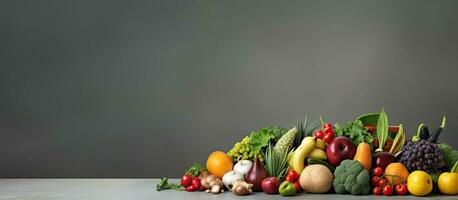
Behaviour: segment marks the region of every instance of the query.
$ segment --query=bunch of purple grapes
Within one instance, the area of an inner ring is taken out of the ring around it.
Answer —
[[[446,163],[444,159],[444,154],[442,150],[434,143],[425,140],[421,140],[416,142],[409,141],[403,148],[400,160],[407,168],[409,171],[422,170],[430,173],[443,167]]]

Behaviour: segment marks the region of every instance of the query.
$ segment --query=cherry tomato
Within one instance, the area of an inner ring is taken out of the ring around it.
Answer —
[[[378,186],[378,183],[380,179],[381,178],[377,176],[373,176],[371,179],[371,182],[372,186]]]
[[[205,186],[201,185],[200,186],[199,190],[201,191],[205,191],[206,190]]]
[[[325,132],[326,134],[332,136],[330,137],[334,137],[335,133],[332,129],[328,130],[325,130]]]
[[[397,194],[399,195],[403,195],[407,194],[408,190],[407,185],[403,183],[404,184],[400,184],[396,185],[395,189],[396,193]]]
[[[293,183],[297,182],[297,181],[299,178],[299,176],[297,172],[293,169],[289,169],[285,178],[285,180],[289,181],[289,182]]]
[[[186,191],[191,192],[195,191],[198,189],[193,185],[189,185],[191,186],[186,187]]]
[[[326,143],[330,143],[331,142],[333,138],[332,135],[326,134],[323,139]]]
[[[381,176],[383,172],[383,169],[381,167],[377,167],[373,169],[373,175],[376,176]]]
[[[377,186],[378,187],[374,187],[373,190],[373,194],[376,195],[381,195],[382,193],[382,188]]]
[[[324,123],[323,126],[324,129],[331,128],[332,130],[332,126],[333,127],[331,123],[327,122],[328,123]]]
[[[383,187],[387,185],[387,180],[384,178],[380,179],[378,182],[378,186]]]
[[[301,187],[299,181],[297,181],[296,183],[295,181],[294,187],[295,185],[296,193],[299,193],[301,191]]]
[[[192,179],[192,181],[191,185],[195,187],[197,189],[199,189],[201,185],[201,183],[199,182],[201,182],[199,178],[195,177]]]
[[[317,130],[319,131],[315,132],[315,137],[318,139],[323,139],[323,138],[325,134],[322,130]]]
[[[187,186],[191,185],[192,177],[189,175],[183,175],[181,178],[181,185],[184,187],[189,187]]]
[[[393,189],[391,185],[385,185],[383,188],[383,193],[385,196],[389,196],[393,194]]]

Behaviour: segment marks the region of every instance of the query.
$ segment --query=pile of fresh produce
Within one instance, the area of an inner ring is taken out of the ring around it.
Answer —
[[[205,191],[213,194],[217,194],[227,191],[239,196],[262,192],[273,195],[292,196],[301,193],[331,193],[361,195],[407,195],[424,196],[434,193],[453,195],[458,194],[458,150],[445,143],[438,143],[439,136],[445,128],[445,115],[440,126],[431,133],[427,126],[421,123],[416,134],[406,142],[406,136],[403,125],[390,126],[387,115],[383,109],[379,112],[362,115],[355,120],[348,122],[343,125],[326,122],[321,118],[310,123],[306,116],[304,122],[297,122],[296,126],[288,129],[277,126],[269,126],[252,133],[236,143],[227,153],[223,151],[214,151],[208,156],[205,167],[198,164],[194,164],[186,170],[181,179],[180,184],[170,183],[167,178],[162,178],[160,183],[156,187],[157,191],[169,189],[181,191]]]

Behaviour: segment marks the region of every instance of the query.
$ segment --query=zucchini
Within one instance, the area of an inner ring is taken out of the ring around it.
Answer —
[[[430,137],[430,133],[428,127],[425,125],[424,124],[421,128],[420,133],[420,138],[423,140],[425,140],[429,138]]]
[[[435,130],[435,131],[431,133],[430,137],[428,139],[429,142],[433,143],[437,143],[437,140],[440,134],[443,130],[445,127],[446,122],[446,118],[444,114],[442,121],[441,126]]]
[[[311,157],[307,159],[308,164],[320,164],[325,166],[330,169],[330,170],[333,174],[335,170],[335,168],[327,162],[319,159],[313,158],[312,159]]]

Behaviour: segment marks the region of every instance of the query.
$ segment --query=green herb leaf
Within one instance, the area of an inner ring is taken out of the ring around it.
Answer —
[[[268,145],[271,140],[275,140],[277,137],[279,138],[288,130],[277,126],[272,126],[274,127],[268,127],[260,129],[258,132],[252,132],[250,136],[251,138],[251,143],[253,151],[258,152],[260,152],[263,148],[268,146]]]
[[[156,185],[156,191],[160,191],[170,189],[182,191],[185,189],[183,186],[177,184],[169,183],[168,184],[168,179],[164,177],[162,177],[159,184]]]
[[[206,170],[207,169],[203,166],[199,164],[194,163],[190,168],[186,169],[185,175],[186,174],[188,174],[196,177],[199,176],[200,173]]]
[[[379,148],[375,151],[377,152],[379,152],[383,151],[383,148],[388,137],[388,118],[383,108],[382,109],[379,115],[377,126],[377,135],[379,142]]]
[[[399,127],[398,133],[396,135],[393,141],[392,147],[391,148],[389,152],[394,155],[401,151],[402,147],[404,146],[405,140],[405,132],[402,124],[400,124]]]
[[[344,127],[336,123],[334,126],[334,131],[337,137],[338,136],[344,136],[349,138],[357,144],[364,142],[370,144],[372,143],[373,139],[373,137],[371,133],[369,133],[360,120],[354,120],[356,121],[346,123]]]
[[[301,122],[297,121],[297,125],[296,126],[298,129],[298,131],[296,135],[295,140],[293,147],[297,147],[300,146],[301,143],[304,138],[308,136],[311,136],[312,134],[320,125],[318,122],[318,120],[316,120],[310,123],[308,120],[308,116],[306,113],[305,117],[304,122]]]
[[[266,168],[267,173],[271,176],[276,177],[280,179],[282,179],[287,170],[288,166],[287,158],[289,153],[286,149],[279,153],[275,153],[271,143],[269,143],[268,146],[263,154],[265,158]]]

